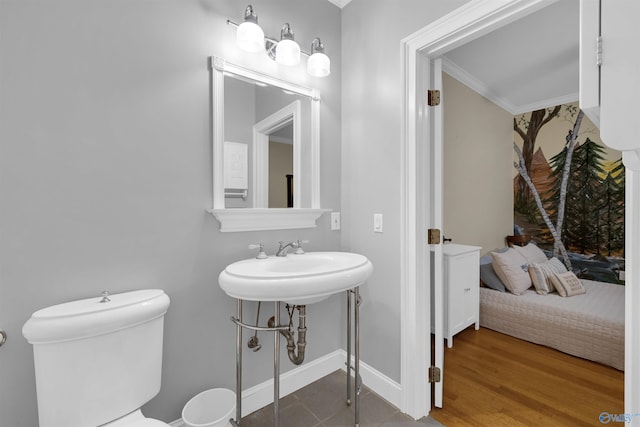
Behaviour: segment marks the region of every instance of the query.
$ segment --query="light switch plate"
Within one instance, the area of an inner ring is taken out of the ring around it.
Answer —
[[[340,230],[341,228],[341,217],[340,212],[331,212],[331,229],[334,230]]]
[[[374,232],[381,233],[383,232],[383,214],[374,214]]]

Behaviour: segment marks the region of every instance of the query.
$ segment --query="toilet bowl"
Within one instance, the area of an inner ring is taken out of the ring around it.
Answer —
[[[164,317],[169,305],[169,298],[162,290],[150,289],[97,297],[56,305],[35,312],[23,327],[23,335],[33,345],[39,422],[39,427],[168,427],[166,423],[145,417],[139,409],[159,392],[161,383],[162,353]]]

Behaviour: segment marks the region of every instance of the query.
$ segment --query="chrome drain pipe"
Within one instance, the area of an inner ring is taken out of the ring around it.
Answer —
[[[298,319],[298,339],[296,344],[294,337],[294,333],[291,329],[291,324],[289,329],[285,330],[280,330],[280,334],[285,337],[287,344],[288,356],[291,362],[298,366],[303,363],[305,357],[306,341],[306,305],[298,305],[293,307],[298,309],[299,314]],[[268,326],[272,328],[275,327],[276,323],[274,317],[271,317],[268,322]]]
[[[262,347],[259,341],[257,334],[258,334],[258,330],[256,329],[253,336],[251,336],[247,344],[248,348],[252,349],[255,352],[259,351]],[[256,323],[256,327],[260,326],[259,325],[259,319],[260,313],[261,301],[259,301],[257,306]]]

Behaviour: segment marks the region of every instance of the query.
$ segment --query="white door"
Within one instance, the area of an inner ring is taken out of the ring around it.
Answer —
[[[443,166],[443,127],[442,66],[441,59],[439,58],[430,62],[431,89],[440,91],[441,99],[439,105],[429,107],[429,121],[433,142],[429,168],[432,172],[431,187],[432,198],[430,202],[432,223],[431,228],[442,230],[443,190],[442,170]],[[440,370],[440,381],[434,383],[434,403],[436,407],[443,408],[444,360],[443,314],[444,310],[443,289],[443,274],[442,235],[437,244],[430,245],[433,254],[431,267],[432,275],[432,284],[434,299],[433,303],[434,311],[435,349],[432,365]]]
[[[640,3],[636,0],[601,1],[597,0],[581,0],[581,37],[580,102],[585,111],[599,118],[600,136],[607,146],[623,151],[623,160],[626,167],[625,240],[627,258],[625,296],[625,413],[630,415],[629,426],[640,426],[640,383],[638,379],[640,368],[637,355],[640,349],[640,336],[636,327],[640,324],[638,312],[640,273],[637,260],[640,252],[640,227],[637,222],[640,205],[640,129],[635,123],[637,119],[637,103],[640,96],[640,57],[635,53],[640,39],[640,28],[637,19],[640,14]],[[601,41],[598,47],[592,38],[601,35]]]
[[[638,95],[640,94],[640,60],[637,42],[640,38],[640,27],[637,22],[640,15],[640,3],[636,0],[601,1],[601,15],[602,57],[600,91],[600,134],[603,142],[610,147],[620,150],[635,150],[640,149],[640,127],[633,123],[637,118]]]
[[[603,2],[599,0],[580,0],[580,107],[600,129],[600,136],[607,146],[622,151],[640,149],[640,128],[629,124],[635,119],[640,85],[637,75],[640,71],[640,57],[634,54],[633,48],[637,45],[636,41],[640,39],[640,27],[637,23],[637,19],[640,14],[640,3],[636,0],[617,0],[613,2]]]

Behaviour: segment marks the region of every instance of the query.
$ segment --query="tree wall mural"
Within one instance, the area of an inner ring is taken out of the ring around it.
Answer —
[[[516,230],[524,234],[530,234],[539,246],[560,259],[581,278],[617,283],[622,283],[619,272],[624,270],[624,169],[620,152],[607,148],[600,139],[598,129],[585,117],[576,104],[564,104],[514,117],[514,223]]]

